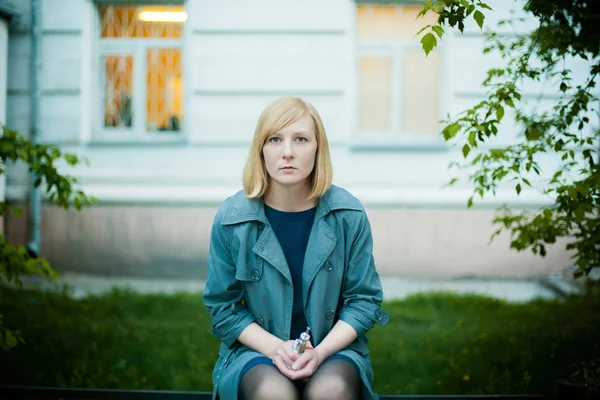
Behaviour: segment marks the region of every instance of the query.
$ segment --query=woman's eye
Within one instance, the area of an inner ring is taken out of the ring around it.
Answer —
[[[271,137],[269,140],[269,142],[274,143],[278,142],[279,140],[279,138],[277,137]]]
[[[302,137],[297,137],[296,140],[300,142],[304,142],[308,141],[306,138]]]

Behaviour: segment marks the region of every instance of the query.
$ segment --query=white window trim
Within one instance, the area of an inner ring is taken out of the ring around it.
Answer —
[[[370,39],[360,39],[356,36],[356,54],[354,67],[356,72],[355,85],[355,108],[357,112],[353,144],[354,148],[405,147],[412,149],[437,147],[445,150],[448,146],[439,134],[427,134],[402,131],[402,116],[400,112],[403,106],[402,70],[403,52],[407,50],[423,50],[419,39],[415,38],[411,40],[403,39],[386,40]],[[387,57],[391,60],[390,93],[389,131],[365,131],[360,129],[359,113],[361,100],[359,88],[361,76],[360,62],[361,58],[366,56]],[[433,51],[440,55],[440,75],[439,120],[443,120],[447,96],[445,71],[447,54],[445,43],[449,40],[451,35],[446,35]],[[357,13],[358,7],[355,7],[355,29],[358,22]],[[404,4],[397,7],[409,6],[414,4]]]
[[[94,38],[95,50],[93,54],[95,75],[94,90],[96,94],[93,131],[90,143],[184,143],[186,139],[187,112],[189,99],[185,84],[183,87],[183,119],[180,131],[146,132],[146,119],[147,115],[146,100],[147,88],[145,83],[147,68],[146,50],[150,48],[172,48],[181,50],[181,64],[182,74],[185,83],[186,62],[184,50],[184,40],[186,29],[184,24],[182,38],[159,39],[155,38],[135,39],[101,39],[101,23],[99,9],[100,4],[94,4],[95,21],[94,26]],[[104,91],[105,73],[102,58],[112,54],[116,55],[129,54],[133,55],[133,88],[134,98],[141,99],[132,102],[133,110],[133,118],[132,129],[104,127]],[[137,4],[131,2],[132,7]],[[169,1],[164,1],[165,5]]]

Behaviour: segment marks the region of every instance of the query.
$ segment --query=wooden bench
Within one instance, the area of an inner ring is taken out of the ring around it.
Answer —
[[[115,400],[208,400],[212,399],[212,394],[208,392],[176,391],[134,390],[102,389],[67,388],[17,386],[0,386],[0,400],[41,400],[74,399]],[[539,395],[381,395],[379,399],[384,400],[402,399],[407,400],[433,400],[456,399],[501,400],[543,400],[545,396]]]

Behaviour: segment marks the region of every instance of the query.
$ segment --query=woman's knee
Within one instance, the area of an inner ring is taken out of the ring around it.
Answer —
[[[260,365],[250,369],[244,377],[240,386],[240,398],[247,400],[253,400],[257,399],[266,400],[299,400],[299,394],[294,384],[279,372],[275,367]]]
[[[269,400],[299,400],[299,394],[297,390],[294,385],[290,383],[288,384],[285,383],[273,384],[273,382],[261,382],[257,387],[254,393],[254,399]]]
[[[325,379],[319,379],[319,381],[312,384],[307,385],[304,394],[304,398],[307,400],[328,400],[332,399],[341,400],[350,400],[359,399],[358,387],[355,382],[352,382],[339,375],[330,375]]]

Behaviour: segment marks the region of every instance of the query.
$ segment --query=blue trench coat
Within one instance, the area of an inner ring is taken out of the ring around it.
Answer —
[[[237,400],[239,376],[244,365],[253,358],[261,355],[238,342],[237,338],[250,323],[255,322],[282,340],[289,340],[292,313],[293,289],[291,277],[284,254],[266,217],[262,199],[248,199],[242,190],[223,202],[216,215],[212,228],[208,261],[208,277],[203,298],[211,318],[213,335],[222,341],[212,377],[214,386],[213,399]],[[364,389],[362,394],[364,399],[378,399],[371,389],[374,373],[368,354],[366,333],[377,323],[384,325],[389,321],[388,313],[381,308],[383,294],[380,279],[375,267],[372,252],[373,243],[370,225],[362,204],[346,190],[333,185],[319,200],[303,266],[303,297],[305,313],[315,346],[321,342],[339,319],[351,325],[358,334],[357,339],[339,353],[352,358],[358,368]]]

